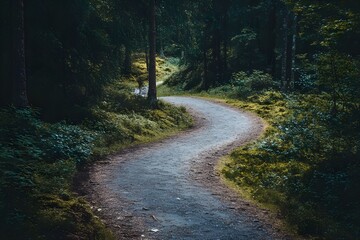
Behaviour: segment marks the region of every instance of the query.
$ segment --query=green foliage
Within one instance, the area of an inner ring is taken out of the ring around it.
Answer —
[[[0,230],[5,239],[25,239],[30,236],[39,239],[63,239],[78,236],[88,239],[114,239],[99,220],[95,218],[88,206],[84,201],[74,196],[70,191],[73,178],[79,166],[86,164],[97,157],[114,152],[131,144],[153,140],[170,134],[177,129],[182,129],[190,126],[193,122],[183,107],[176,107],[160,102],[157,110],[151,109],[146,99],[129,93],[129,88],[123,85],[114,84],[105,89],[105,99],[93,107],[91,115],[81,127],[63,122],[50,124],[41,121],[36,112],[31,109],[19,109],[9,108],[0,110],[0,211],[1,217]]]
[[[188,127],[192,124],[191,118],[183,108],[175,107],[165,103],[159,102],[158,109],[152,109],[146,98],[128,93],[130,91],[122,84],[113,84],[105,90],[105,99],[98,104],[93,110],[92,119],[88,119],[84,124],[85,127],[97,133],[96,148],[96,153],[101,155],[121,149],[130,144],[155,138],[170,132],[175,128],[182,129]]]
[[[274,83],[270,74],[265,73],[261,71],[255,70],[254,69],[253,73],[249,74],[242,72],[233,73],[231,81],[231,84],[236,87],[237,87],[238,96],[242,96],[245,97],[249,96],[252,92],[257,91],[266,90],[271,88],[274,87]]]
[[[37,118],[37,113],[30,109],[17,109],[9,108],[0,110],[1,125],[0,130],[0,193],[1,233],[7,239],[24,239],[30,236],[37,236],[41,239],[59,239],[62,235],[52,235],[52,228],[46,224],[40,227],[39,220],[44,217],[42,213],[44,206],[41,201],[44,196],[66,196],[77,166],[87,160],[92,152],[94,137],[87,131],[83,130],[77,126],[73,126],[60,123],[51,125],[42,122]],[[61,230],[76,234],[71,228],[65,228]],[[106,230],[99,225],[98,229],[91,234]],[[64,212],[57,208],[52,210],[60,215]],[[69,220],[70,216],[63,220],[63,224]],[[54,219],[48,219],[48,223],[54,223]],[[78,225],[84,224],[79,220]],[[90,219],[95,218],[91,214]]]
[[[248,46],[252,43],[251,42],[256,40],[257,36],[256,31],[255,33],[252,29],[246,28],[244,28],[239,35],[234,36],[231,40],[231,41],[236,42],[236,41],[241,44],[245,44],[243,45]]]
[[[360,77],[360,73],[359,69],[360,63],[359,61],[347,55],[342,54],[337,52],[332,52],[328,53],[324,53],[319,55],[317,64],[318,82],[319,86],[323,88],[331,96],[332,106],[332,110],[335,114],[341,107],[343,111],[352,111],[359,108],[358,107],[360,92],[360,84],[358,80]]]
[[[255,200],[278,207],[284,217],[300,234],[321,236],[327,239],[354,239],[359,233],[359,190],[355,185],[360,179],[358,173],[360,166],[358,119],[349,118],[347,114],[339,114],[335,116],[329,112],[329,103],[326,96],[309,95],[288,97],[286,106],[292,110],[282,118],[268,114],[265,109],[260,107],[256,108],[257,113],[269,120],[275,128],[271,127],[263,138],[254,144],[241,148],[231,154],[231,159],[227,163],[222,171],[224,175],[246,190]],[[248,99],[258,105],[275,106],[281,98],[273,93],[262,96],[251,97]]]

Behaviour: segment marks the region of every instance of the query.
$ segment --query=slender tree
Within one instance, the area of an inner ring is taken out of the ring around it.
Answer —
[[[13,82],[12,97],[12,104],[16,107],[26,107],[29,105],[27,95],[27,91],[26,84],[27,80],[26,73],[25,57],[24,22],[24,0],[12,0],[13,25],[13,31],[12,35],[13,39],[13,46],[12,77]]]
[[[132,71],[132,50],[130,44],[126,45],[125,46],[125,52],[124,67],[123,65],[124,70],[124,74],[126,75],[130,75]]]
[[[293,88],[295,85],[295,78],[296,60],[296,53],[297,35],[297,16],[295,13],[293,16],[293,26],[292,39],[291,64],[291,75],[290,80]]]
[[[288,71],[288,62],[289,48],[288,44],[289,40],[289,23],[290,13],[287,9],[283,20],[283,29],[284,33],[283,40],[283,45],[282,62],[281,81],[280,86],[281,84],[281,88],[284,88],[288,79],[289,74]]]
[[[148,99],[152,107],[156,107],[157,103],[157,99],[156,78],[156,34],[155,7],[155,0],[150,0],[150,4],[149,25],[149,46],[150,50],[149,59],[149,80]]]
[[[275,79],[276,75],[276,41],[277,35],[276,31],[277,19],[277,5],[275,0],[271,0],[270,3],[270,10],[268,20],[268,37],[269,37],[267,53],[267,64],[271,74]]]

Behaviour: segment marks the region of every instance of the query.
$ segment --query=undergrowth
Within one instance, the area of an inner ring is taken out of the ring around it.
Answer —
[[[77,170],[108,154],[113,153],[129,145],[152,141],[175,133],[192,125],[192,120],[183,107],[175,107],[160,101],[157,109],[151,109],[146,98],[132,94],[134,87],[134,78],[138,77],[136,65],[133,75],[112,83],[105,87],[102,99],[79,114],[76,123],[82,118],[81,123],[75,125],[65,121],[54,123],[48,123],[41,120],[40,110],[7,108],[0,109],[0,231],[2,239],[43,239],[49,240],[72,239],[87,239],[110,240],[115,238],[112,234],[92,211],[90,206],[87,202],[72,191],[72,182]]]
[[[183,85],[175,84],[161,87],[160,92],[165,95],[170,94],[186,94],[209,98],[218,99],[229,104],[256,113],[268,122],[268,126],[262,137],[253,143],[239,148],[232,152],[221,165],[221,172],[224,177],[238,186],[241,193],[275,212],[284,219],[288,226],[302,236],[320,239],[360,239],[360,192],[357,185],[360,180],[360,158],[359,111],[355,108],[351,108],[344,104],[341,110],[336,113],[331,112],[331,100],[326,94],[295,94],[285,93],[275,90],[277,86],[270,83],[268,76],[258,71],[251,75],[243,73],[235,74],[229,84],[200,92],[195,90],[185,91]]]

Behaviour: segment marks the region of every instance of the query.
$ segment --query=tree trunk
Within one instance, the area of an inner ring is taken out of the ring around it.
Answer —
[[[208,79],[209,81],[208,76],[208,64],[207,53],[207,49],[205,48],[203,52],[203,66],[204,64],[203,68],[204,68],[202,88],[205,90],[208,90],[209,88]]]
[[[157,99],[156,78],[156,32],[155,11],[155,0],[150,0],[150,10],[149,21],[150,25],[149,30],[149,45],[150,49],[149,64],[149,82],[148,97],[151,107],[156,108],[157,106]]]
[[[298,15],[294,14],[293,23],[293,27],[292,44],[292,48],[291,65],[291,83],[293,89],[295,86],[295,78],[296,60],[296,52],[297,28],[297,16]]]
[[[142,22],[143,29],[142,34],[142,36],[144,44],[144,50],[145,56],[146,68],[149,73],[149,45],[148,47],[149,40],[147,36],[148,35],[150,35],[146,33],[148,33],[147,24],[145,20],[143,21]]]
[[[216,84],[220,83],[222,79],[223,73],[222,68],[221,49],[220,30],[221,29],[215,28],[214,32],[213,33],[212,52],[213,50],[213,59],[215,70],[215,80]]]
[[[145,58],[146,68],[149,73],[149,59],[148,48],[147,47],[144,49],[145,53]]]
[[[277,10],[275,0],[271,0],[271,7],[269,17],[269,29],[268,27],[269,33],[268,31],[269,39],[269,43],[267,56],[268,58],[267,63],[269,67],[270,71],[270,73],[273,77],[275,80],[276,76],[276,55],[275,51],[276,47],[276,31],[277,19],[276,12]]]
[[[123,65],[124,70],[124,74],[126,75],[130,75],[132,71],[132,51],[130,47],[131,46],[126,45],[125,48],[125,52],[124,67]]]
[[[229,5],[228,1],[227,4],[225,7],[223,14],[223,67],[224,81],[226,81],[226,83],[229,79],[228,72],[228,15]]]
[[[284,33],[283,42],[283,48],[282,61],[282,65],[281,80],[280,85],[281,89],[284,89],[286,83],[288,78],[288,45],[289,23],[289,13],[287,10],[285,17],[284,16],[283,29]]]
[[[27,91],[26,84],[27,80],[26,73],[25,57],[24,22],[24,0],[12,0],[13,24],[13,53],[12,70],[13,72],[12,77],[13,81],[12,98],[12,104],[16,107],[26,107],[29,105],[27,95]]]
[[[12,47],[11,49],[12,41],[11,36],[2,36],[0,39],[0,53],[1,51],[0,58],[0,106],[6,106],[10,105],[12,101],[11,97],[12,91],[12,80],[11,73],[12,75],[11,61],[10,61],[12,53]],[[0,5],[0,28],[4,32],[11,32],[12,28],[11,23],[11,5],[12,1],[3,1]]]

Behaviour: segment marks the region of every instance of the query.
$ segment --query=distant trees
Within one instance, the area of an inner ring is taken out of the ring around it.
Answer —
[[[259,70],[271,74],[274,80],[274,85],[285,91],[311,91],[326,90],[319,83],[316,69],[323,55],[334,51],[341,54],[349,54],[354,61],[358,58],[360,49],[359,36],[359,8],[360,2],[356,1],[322,3],[305,0],[296,1],[288,0],[279,0],[239,1],[235,0],[221,1],[214,0],[210,1],[184,1],[180,4],[172,4],[168,3],[161,6],[166,10],[169,5],[174,13],[174,5],[178,8],[176,15],[181,29],[177,30],[177,41],[172,40],[185,52],[184,59],[188,66],[188,74],[183,85],[185,89],[195,88],[200,89],[206,89],[228,83],[233,73],[244,71],[250,73],[255,70]],[[170,32],[167,36],[171,36]]]
[[[16,107],[24,107],[28,106],[27,91],[26,83],[27,81],[26,71],[25,56],[24,15],[24,0],[13,0],[12,3],[12,20],[13,24],[12,39],[13,44],[12,49],[12,100],[12,104]]]
[[[175,55],[182,58],[189,68],[188,81],[182,85],[187,89],[194,88],[205,89],[229,83],[233,73],[242,72],[250,74],[256,69],[272,75],[276,87],[288,91],[322,90],[332,91],[330,86],[319,79],[325,79],[321,64],[330,62],[323,59],[332,54],[338,56],[348,55],[355,63],[359,55],[360,43],[354,40],[359,36],[359,3],[354,0],[339,3],[331,2],[327,4],[305,0],[295,1],[270,0],[244,1],[235,0],[183,1],[158,0],[156,4],[151,0],[136,0],[132,1],[118,0],[66,0],[57,2],[34,0],[27,5],[25,13],[26,25],[19,28],[9,26],[22,25],[20,16],[11,5],[20,6],[21,1],[1,2],[0,22],[3,32],[14,29],[13,34],[1,37],[1,92],[0,105],[27,105],[26,97],[24,89],[28,88],[28,97],[32,105],[48,110],[58,108],[67,109],[73,105],[85,105],[98,97],[104,84],[122,74],[131,74],[132,56],[133,52],[144,52],[149,73],[149,101],[154,102],[156,98],[156,79],[154,54]],[[20,46],[24,41],[21,28],[25,31],[26,39],[25,43],[26,53]],[[18,65],[10,64],[8,59],[13,59]],[[12,73],[7,69],[18,69]],[[9,48],[13,43],[16,48]],[[28,63],[25,68],[25,57]],[[161,46],[157,50],[155,45]]]
[[[28,105],[27,96],[32,106],[40,107],[53,118],[61,118],[75,106],[83,106],[97,99],[101,94],[103,85],[122,74],[131,73],[132,52],[143,49],[148,40],[142,37],[147,29],[148,15],[144,14],[148,5],[144,0],[131,1],[95,0],[87,1],[83,0],[45,1],[35,0],[23,7],[23,1],[17,0],[8,2],[4,1],[0,2],[0,26],[3,33],[8,32],[12,34],[3,34],[0,41],[1,60],[0,67],[1,72],[0,79],[1,92],[0,105],[7,105],[24,106]],[[145,19],[146,27],[142,26]],[[25,67],[25,58],[27,63]]]
[[[232,0],[222,1],[215,0],[211,1],[204,1],[188,2],[182,6],[188,17],[184,27],[188,29],[185,42],[192,42],[191,46],[183,44],[186,53],[186,62],[191,66],[202,66],[202,69],[198,68],[194,71],[201,71],[202,73],[193,75],[193,80],[185,85],[206,89],[228,83],[231,77],[231,73],[241,71],[250,72],[256,69],[269,73],[276,79],[281,79],[282,73],[281,68],[281,64],[283,45],[281,30],[288,31],[288,35],[292,33],[293,28],[289,25],[289,29],[282,29],[282,19],[284,14],[282,10],[286,8],[283,2],[279,0],[249,1],[236,1]],[[289,60],[285,59],[288,68],[293,59],[291,56],[292,52],[292,46],[285,45],[291,50],[286,52],[288,56]],[[292,37],[287,35],[287,45]],[[198,81],[200,75],[203,82]]]

